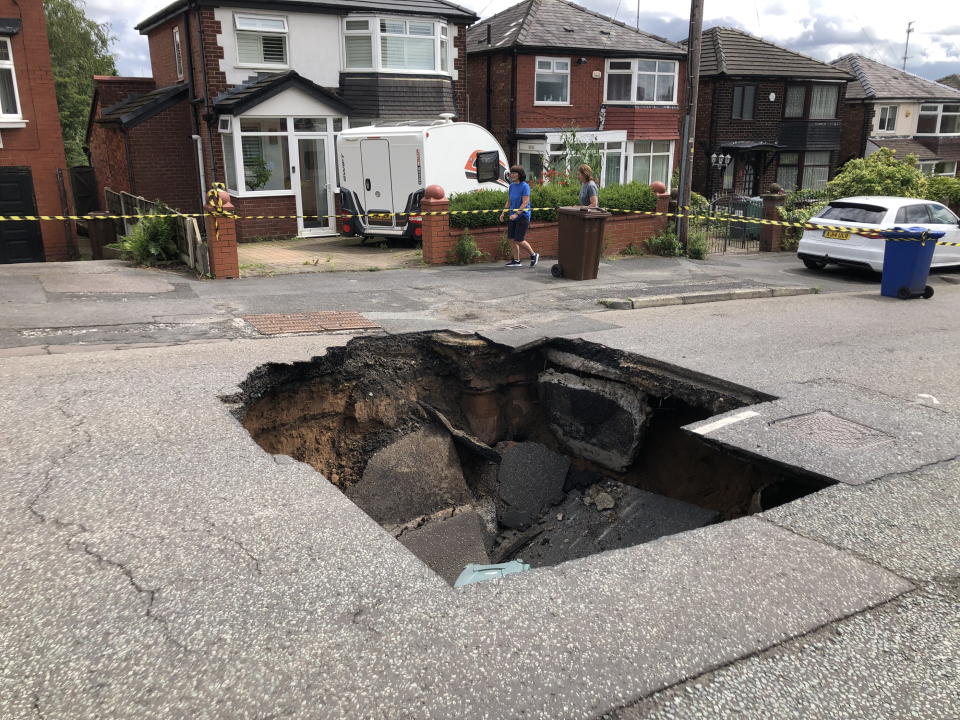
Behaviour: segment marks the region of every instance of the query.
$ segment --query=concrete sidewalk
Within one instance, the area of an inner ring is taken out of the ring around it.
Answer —
[[[617,285],[632,293],[728,284],[809,284],[817,277],[779,258],[699,264],[667,260],[617,262],[597,282],[557,286],[547,273],[481,268],[324,275],[303,286],[292,277],[205,284],[150,271],[116,270],[121,278],[63,278],[64,267],[7,271],[0,286],[5,341],[54,343],[55,331],[123,334],[132,327],[161,342],[194,327],[225,327],[251,312],[345,309],[361,310],[395,332],[432,326],[473,327],[511,346],[545,334],[579,337],[760,391],[775,399],[753,406],[747,420],[705,433],[720,446],[811,467],[842,481],[832,488],[766,513],[454,591],[310,467],[264,453],[218,399],[263,363],[308,360],[348,336],[245,337],[240,324],[216,343],[175,340],[166,348],[111,341],[80,354],[1,358],[0,510],[6,520],[0,544],[0,717],[595,718],[953,718],[960,715],[960,545],[960,378],[959,290],[947,275],[931,302],[880,299],[874,279],[829,274],[819,279],[824,294],[621,311],[606,311],[594,302]],[[783,420],[821,410],[883,431],[887,445],[842,453],[823,438],[781,431]],[[114,292],[83,292],[102,279]]]

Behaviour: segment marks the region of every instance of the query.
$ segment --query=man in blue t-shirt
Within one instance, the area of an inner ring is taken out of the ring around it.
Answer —
[[[509,213],[507,237],[514,242],[514,259],[507,263],[505,267],[521,267],[520,252],[522,248],[530,254],[530,267],[536,266],[539,260],[540,255],[534,251],[530,244],[524,239],[531,220],[530,199],[530,187],[526,180],[525,170],[519,165],[515,165],[510,168],[510,177],[511,183],[509,187],[507,203],[500,215],[500,222],[503,222],[505,213]]]

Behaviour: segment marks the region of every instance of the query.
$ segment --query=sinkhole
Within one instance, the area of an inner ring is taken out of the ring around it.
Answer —
[[[469,334],[431,332],[355,339],[307,362],[264,365],[252,372],[242,386],[234,412],[258,444],[269,453],[287,455],[312,465],[404,546],[452,585],[467,563],[504,563],[516,559],[535,567],[544,567],[758,512],[820,490],[830,482],[761,458],[736,455],[682,428],[688,424],[772,398],[754,390],[588,341],[554,338],[517,350]]]

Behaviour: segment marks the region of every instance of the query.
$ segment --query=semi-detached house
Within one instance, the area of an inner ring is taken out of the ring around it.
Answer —
[[[633,28],[565,0],[525,0],[470,28],[467,38],[469,119],[488,128],[496,136],[512,161],[522,164],[531,178],[541,177],[546,163],[564,154],[564,136],[575,130],[577,141],[597,143],[602,151],[602,166],[594,169],[601,184],[662,181],[669,186],[673,168],[677,163],[685,79],[685,52],[679,45]]]
[[[149,40],[153,77],[149,79],[99,79],[88,141],[100,184],[167,201],[184,212],[198,209],[203,191],[215,180],[225,183],[241,215],[330,215],[334,212],[337,178],[334,148],[338,133],[344,128],[391,120],[434,119],[443,112],[466,116],[465,65],[466,26],[478,19],[474,13],[444,0],[242,0],[178,0],[136,26]],[[239,238],[316,235],[335,232],[331,217],[246,221],[238,225]]]

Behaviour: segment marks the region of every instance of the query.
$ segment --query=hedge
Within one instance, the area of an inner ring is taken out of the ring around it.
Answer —
[[[450,222],[451,227],[468,228],[493,226],[499,224],[499,212],[506,205],[507,191],[478,190],[472,192],[455,194],[450,197],[450,210],[488,210],[489,212],[461,215],[451,215]],[[558,216],[557,207],[579,205],[579,186],[554,183],[531,186],[531,208],[549,208],[545,210],[533,210],[532,221],[555,222]],[[648,185],[633,182],[623,185],[610,185],[599,190],[599,206],[626,210],[653,211],[656,206],[656,194]]]

